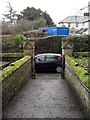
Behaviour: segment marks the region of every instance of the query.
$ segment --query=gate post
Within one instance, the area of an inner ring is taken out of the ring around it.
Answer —
[[[62,60],[62,69],[61,76],[64,80],[65,76],[65,55],[63,55]]]
[[[62,41],[62,54],[65,55],[67,54],[71,56],[73,51],[73,46],[69,39],[67,38],[63,38]]]
[[[35,37],[28,37],[24,39],[23,42],[24,56],[29,55],[31,56],[31,60],[32,74],[32,78],[35,79],[35,65],[34,61],[35,51],[34,38]]]
[[[62,60],[62,71],[61,76],[64,80],[65,76],[65,55],[67,55],[67,54],[71,56],[73,51],[73,46],[68,38],[62,38],[62,57],[63,55]]]

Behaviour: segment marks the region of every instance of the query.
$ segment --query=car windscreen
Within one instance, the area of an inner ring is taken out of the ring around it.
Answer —
[[[36,57],[35,60],[37,62],[43,62],[45,60],[45,56],[43,55]]]
[[[55,56],[53,55],[46,55],[45,58],[46,61],[54,61],[55,60]]]

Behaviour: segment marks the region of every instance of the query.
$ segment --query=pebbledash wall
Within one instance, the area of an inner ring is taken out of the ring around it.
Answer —
[[[15,95],[20,89],[27,80],[30,80],[31,76],[31,58],[30,56],[26,56],[22,58],[21,59],[16,61],[12,63],[2,71],[2,108],[4,108],[8,103]]]
[[[77,100],[78,102],[79,100],[79,102],[84,108],[84,110],[86,117],[90,117],[90,102],[89,104],[90,100],[90,91],[81,81],[74,73],[67,62],[66,60],[65,71],[65,78],[68,82],[70,86],[74,92],[75,96],[76,94]]]

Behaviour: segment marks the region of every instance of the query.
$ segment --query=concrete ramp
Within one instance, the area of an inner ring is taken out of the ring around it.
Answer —
[[[77,102],[77,101],[73,95],[71,90],[70,89],[66,80],[61,78],[60,74],[47,73],[45,74],[36,74],[36,79],[30,80],[27,82],[21,90],[8,105],[3,111],[3,118],[83,118],[82,112],[82,108],[80,108]]]

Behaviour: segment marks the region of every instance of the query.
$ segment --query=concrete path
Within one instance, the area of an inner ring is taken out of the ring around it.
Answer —
[[[83,118],[81,111],[81,110],[78,105],[76,101],[77,101],[74,97],[72,93],[72,92],[69,87],[66,80],[65,79],[61,79],[60,74],[52,74],[48,73],[50,74],[37,74],[35,80],[29,80],[21,90],[8,105],[3,111],[3,118]]]

